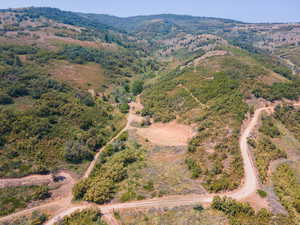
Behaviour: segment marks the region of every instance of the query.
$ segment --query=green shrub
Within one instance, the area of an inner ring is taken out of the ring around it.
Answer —
[[[131,87],[131,92],[132,90],[133,95],[135,95],[135,96],[140,94],[141,92],[142,94],[144,82],[139,80],[135,80],[137,81],[134,81]]]
[[[201,205],[196,205],[198,206],[194,206],[193,209],[200,212],[204,210],[204,207]]]
[[[95,104],[95,102],[93,98],[90,94],[88,94],[84,96],[81,101],[83,101],[81,102],[87,106],[94,106]]]
[[[268,169],[271,161],[281,158],[286,158],[287,154],[283,151],[282,150],[277,148],[276,145],[273,144],[270,139],[266,138],[263,138],[258,141],[257,147],[255,150],[254,155],[256,163],[257,168],[259,173],[259,175],[263,183],[265,183],[266,182],[268,177],[267,176]]]
[[[293,169],[287,164],[281,164],[276,170],[273,174],[272,176],[272,180],[274,184],[275,189],[274,187],[276,193],[279,198],[279,199],[282,204],[288,211],[291,217],[297,221],[296,218],[298,212],[299,214],[299,209],[300,189],[300,185],[297,172]]]
[[[31,215],[32,216],[27,216],[21,217],[15,220],[11,221],[11,223],[9,224],[18,225],[43,225],[47,220],[48,216],[45,214],[38,211],[34,211]],[[2,224],[5,225],[9,225],[8,223],[6,224]]]
[[[267,116],[262,118],[262,124],[260,128],[259,127],[259,131],[266,135],[271,137],[274,138],[280,136],[280,132],[277,127],[276,127],[272,118],[273,117]]]
[[[120,104],[119,107],[120,111],[125,114],[127,114],[128,113],[130,108],[128,103],[122,103],[124,104]]]
[[[264,198],[267,197],[267,193],[265,191],[258,189],[257,192],[258,193],[260,197]]]
[[[22,187],[17,187],[1,188],[0,191],[0,216],[4,216],[13,213],[18,210],[20,210],[26,208],[31,202],[39,200],[43,200],[50,197],[49,188],[46,186],[20,186]]]
[[[102,214],[99,210],[95,209],[84,209],[86,210],[78,211],[77,211],[73,213],[69,216],[64,217],[62,220],[54,224],[57,225],[106,225],[106,223],[100,218],[102,218]]]
[[[80,163],[84,160],[88,160],[89,161],[93,160],[93,154],[83,145],[78,142],[71,141],[67,143],[65,148],[64,157],[65,160],[71,163],[75,163],[76,164]]]
[[[13,104],[14,103],[13,99],[9,96],[5,94],[0,94],[0,105],[4,105]]]
[[[90,180],[88,179],[84,179],[75,184],[72,191],[74,199],[77,200],[79,200],[83,199],[84,196],[89,188],[90,182]]]
[[[26,85],[17,85],[13,87],[12,87],[8,90],[8,94],[12,97],[18,97],[28,95],[29,93],[26,87],[24,86]]]
[[[142,187],[146,190],[149,191],[153,191],[154,189],[154,185],[153,181],[149,181]]]
[[[83,199],[87,201],[91,201],[100,204],[102,204],[108,201],[114,196],[115,190],[115,186],[113,181],[112,180],[100,177],[101,178],[95,178],[91,181],[91,185],[90,186],[86,192]]]
[[[239,214],[244,214],[250,216],[254,215],[255,213],[255,212],[248,203],[243,203],[237,202],[237,201],[230,198],[224,197],[222,198],[218,196],[216,197],[214,197],[211,207],[217,210],[223,211],[226,215],[233,216],[235,216]]]
[[[73,192],[75,199],[83,199],[89,201],[95,202],[101,204],[106,202],[112,199],[117,189],[117,185],[122,181],[127,178],[127,167],[131,164],[139,160],[141,160],[141,156],[139,154],[138,147],[134,150],[127,147],[126,142],[127,144],[128,133],[124,131],[112,144],[108,146],[101,152],[99,161],[89,178],[82,181],[75,185],[73,189]],[[139,196],[135,196],[136,198]]]
[[[128,190],[128,191],[122,194],[120,198],[121,202],[126,202],[131,200],[135,200],[137,198],[137,194],[132,190]]]

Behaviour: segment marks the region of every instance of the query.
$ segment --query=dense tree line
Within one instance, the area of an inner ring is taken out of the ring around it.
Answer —
[[[300,190],[299,175],[299,171],[297,171],[290,165],[286,164],[282,164],[277,168],[275,172],[272,176],[272,180],[274,184],[276,193],[279,198],[281,203],[282,203],[289,213],[289,214],[293,219],[293,223],[290,224],[299,224],[300,219],[299,215],[300,211]]]
[[[86,209],[82,211],[77,211],[73,213],[69,216],[64,217],[62,220],[54,224],[57,225],[106,225],[106,224],[102,219],[102,213],[96,209]]]
[[[294,224],[292,217],[287,216],[283,215],[275,215],[265,209],[261,209],[257,212],[247,203],[243,203],[227,197],[223,197],[216,196],[218,197],[214,197],[211,207],[214,209],[224,212],[228,216],[230,225],[265,225],[276,224],[287,225]]]
[[[298,140],[300,140],[300,125],[299,127],[300,121],[300,111],[296,108],[295,108],[291,105],[281,105],[283,106],[278,105],[275,109],[275,115],[274,113],[275,118],[279,120],[285,125],[287,129],[293,133]]]
[[[254,155],[256,163],[256,164],[262,183],[266,182],[268,178],[268,174],[267,174],[271,161],[282,158],[287,158],[287,154],[272,143],[270,139],[265,137],[266,138],[262,138],[258,141],[257,146],[254,150]]]

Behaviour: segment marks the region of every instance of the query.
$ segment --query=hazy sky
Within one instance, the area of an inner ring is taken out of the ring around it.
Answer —
[[[96,13],[102,13],[125,17],[126,16],[166,13],[187,14],[197,16],[208,16],[235,19],[247,22],[300,22],[300,0],[179,0],[104,0],[106,1],[100,0],[0,0],[0,8],[13,8],[29,6],[49,6],[72,11]]]

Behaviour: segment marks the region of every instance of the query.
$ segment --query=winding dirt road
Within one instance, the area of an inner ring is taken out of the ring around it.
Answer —
[[[249,149],[247,141],[258,122],[260,116],[263,111],[272,111],[274,107],[267,107],[256,110],[251,120],[247,125],[240,138],[240,142],[241,154],[243,159],[245,175],[243,185],[238,189],[234,191],[222,194],[218,194],[220,196],[226,196],[231,197],[238,200],[244,199],[249,196],[256,192],[258,185],[258,181],[256,171],[256,169],[249,151]],[[111,214],[113,211],[123,209],[151,208],[159,208],[180,206],[197,204],[202,203],[212,203],[213,197],[217,194],[210,194],[208,195],[186,195],[170,196],[139,201],[135,201],[127,203],[122,203],[102,205],[96,205],[104,214]],[[59,220],[65,216],[69,215],[78,210],[83,210],[93,205],[91,203],[90,205],[78,206],[71,207],[67,210],[60,213],[48,221],[45,225],[52,225]]]
[[[83,210],[90,207],[96,207],[100,209],[105,216],[104,217],[111,225],[118,225],[117,221],[112,219],[112,213],[121,209],[135,209],[158,208],[168,208],[178,206],[192,205],[202,203],[211,203],[215,194],[208,194],[203,195],[177,195],[144,200],[125,203],[121,203],[100,205],[92,204],[84,202],[79,205],[73,204],[70,199],[68,204],[56,211],[56,215],[49,220],[45,225],[52,225],[64,217],[69,215],[78,210]],[[273,111],[275,106],[270,107],[265,107],[256,110],[253,116],[247,124],[241,135],[239,143],[243,160],[245,176],[244,181],[240,188],[234,191],[222,194],[218,194],[218,196],[227,196],[238,200],[242,200],[256,192],[258,185],[258,180],[255,166],[250,153],[247,141],[258,122],[261,114],[265,111]],[[57,204],[61,203],[57,201],[53,203],[49,203],[35,208],[26,210],[10,215],[6,217],[0,218],[0,222],[14,218],[14,217],[24,215],[35,210],[42,210]],[[116,139],[122,132],[130,128],[130,125],[134,118],[133,111],[130,109],[126,127],[113,138],[109,143]],[[84,177],[88,177],[95,165],[101,151],[96,156],[94,160],[90,165],[85,174]]]

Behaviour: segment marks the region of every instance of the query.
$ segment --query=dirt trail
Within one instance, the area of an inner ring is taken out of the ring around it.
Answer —
[[[292,71],[293,76],[294,75],[297,75],[297,66],[289,59],[282,56],[278,56],[279,59],[283,60]]]
[[[129,125],[127,121],[127,125],[115,136],[104,146],[99,150],[101,151],[98,151],[94,158],[94,159],[90,164],[83,176],[83,178],[88,178],[90,175],[93,169],[96,164],[99,157],[101,153],[105,148],[106,146],[110,144],[118,138],[123,132],[127,130]]]
[[[201,103],[199,99],[187,88],[183,85],[181,84],[178,86],[181,87],[185,89],[196,102],[202,106],[200,107],[207,108],[207,106],[205,104]]]
[[[23,186],[38,185],[47,185],[54,182],[51,174],[47,175],[31,175],[21,178],[16,178],[0,179],[0,188],[11,187]],[[63,183],[72,182],[74,183],[74,179],[70,173],[64,171],[56,174],[54,175],[57,177],[59,177],[65,182]]]
[[[58,213],[48,221],[45,225],[52,225],[65,216],[69,215],[78,210],[82,210],[91,207],[98,207],[105,215],[110,214],[104,217],[109,219],[112,215],[113,211],[124,209],[157,208],[190,205],[201,203],[210,203],[216,194],[207,194],[203,195],[186,195],[170,196],[145,200],[122,203],[99,205],[85,203],[81,203],[79,206],[71,203],[66,204],[66,201],[59,202],[59,201],[50,203],[31,209],[16,213],[0,219],[0,222],[9,219],[26,214],[35,210],[47,209],[56,205],[63,204],[64,207],[60,207],[59,213]],[[263,111],[273,111],[275,106],[270,107],[265,107],[256,110],[253,116],[242,133],[239,143],[243,160],[245,173],[244,182],[238,190],[222,194],[217,194],[220,196],[227,196],[239,200],[245,199],[255,193],[258,187],[258,180],[255,167],[248,148],[247,140],[250,136],[253,130],[258,123],[259,118]],[[127,125],[113,140],[119,136],[123,131],[128,129],[134,117],[132,109],[131,108],[128,118]],[[91,164],[86,173],[85,176],[89,175],[93,168],[97,159],[98,155]],[[116,221],[112,221],[111,224],[117,224]],[[295,106],[300,104],[298,102]]]
[[[196,65],[195,66],[199,65],[200,62],[208,58],[216,56],[223,56],[228,54],[228,52],[226,51],[220,50],[216,50],[214,51],[210,51],[199,57],[193,60],[185,65],[182,65],[180,68],[181,70],[192,65]]]
[[[26,177],[20,178],[16,178],[0,179],[0,188],[11,187],[21,186],[36,185],[44,185],[48,184],[52,182],[52,176],[50,175],[31,175]]]
[[[247,125],[240,138],[240,142],[241,154],[243,159],[245,175],[243,185],[238,189],[229,193],[219,194],[219,196],[226,196],[231,197],[238,200],[242,200],[255,193],[258,187],[258,183],[256,171],[253,161],[250,154],[249,149],[247,142],[248,137],[250,137],[251,133],[257,124],[261,114],[264,111],[268,111],[273,110],[274,107],[265,107],[256,110],[253,117]],[[107,213],[111,213],[116,210],[126,209],[149,208],[173,207],[178,206],[191,205],[199,203],[212,203],[213,197],[217,194],[210,194],[206,195],[191,195],[169,196],[165,197],[126,203],[122,203],[102,205],[98,205],[98,207],[102,212]],[[73,207],[57,215],[47,222],[46,225],[52,225],[59,220],[65,216],[69,215],[77,210],[81,210],[85,209],[89,207],[89,204],[84,206]]]
[[[24,216],[28,215],[35,211],[40,210],[53,213],[51,214],[58,214],[62,212],[67,211],[71,207],[75,207],[72,203],[72,197],[73,199],[72,192],[73,186],[76,184],[77,180],[73,178],[71,174],[67,172],[61,172],[55,175],[57,176],[64,177],[65,180],[61,187],[56,190],[55,189],[55,193],[61,193],[65,197],[59,197],[48,203],[28,209],[23,210],[0,218],[0,224],[4,222],[10,221],[17,217]],[[32,185],[37,185],[48,184],[52,182],[52,175],[31,175],[23,178],[4,179],[0,179],[0,188],[7,187],[15,186]],[[127,122],[126,126],[99,151],[95,156],[93,160],[90,164],[82,178],[87,178],[92,171],[98,159],[101,152],[105,147],[106,145],[111,143],[117,138],[126,130],[127,130],[132,119],[128,116]],[[84,205],[89,205],[88,203]]]

